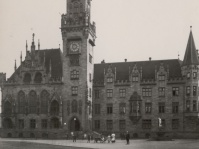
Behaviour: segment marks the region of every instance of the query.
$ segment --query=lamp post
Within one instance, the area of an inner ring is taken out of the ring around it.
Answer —
[[[74,131],[76,131],[76,118],[74,118]]]

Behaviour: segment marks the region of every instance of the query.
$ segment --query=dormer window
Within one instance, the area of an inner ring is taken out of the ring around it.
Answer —
[[[107,79],[107,83],[112,83],[113,81],[113,77],[108,77]]]
[[[197,78],[197,73],[195,72],[194,71],[193,76],[194,79]]]
[[[190,72],[188,72],[187,75],[187,79],[190,79]]]
[[[165,75],[159,75],[158,78],[159,81],[165,81]]]
[[[24,81],[23,79],[24,83],[29,84],[31,81],[31,74],[27,73],[24,75]]]
[[[132,79],[133,82],[138,82],[138,76],[133,76]]]
[[[36,83],[41,83],[42,81],[42,74],[39,72],[37,72],[35,76],[34,81]]]

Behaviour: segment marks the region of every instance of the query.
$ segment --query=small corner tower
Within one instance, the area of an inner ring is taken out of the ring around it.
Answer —
[[[185,80],[185,96],[184,100],[185,124],[185,129],[187,130],[191,130],[193,126],[190,125],[192,120],[192,122],[194,122],[194,118],[197,122],[198,108],[198,89],[199,71],[199,63],[198,56],[195,45],[192,30],[192,26],[191,28],[188,41],[184,58],[182,65],[182,73]]]
[[[61,22],[61,28],[63,44],[63,80],[64,84],[63,91],[63,123],[66,125],[65,130],[70,131],[90,131],[92,127],[92,94],[93,86],[92,81],[94,68],[93,53],[93,48],[95,44],[96,32],[95,24],[94,21],[91,25],[91,0],[67,0],[67,13],[62,15]]]

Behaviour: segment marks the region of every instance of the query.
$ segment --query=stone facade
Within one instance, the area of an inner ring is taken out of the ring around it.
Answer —
[[[2,123],[3,129],[1,133],[2,137],[51,138],[62,138],[70,135],[71,131],[80,134],[95,131],[105,134],[116,133],[117,137],[123,137],[126,130],[128,130],[133,138],[138,137],[144,138],[155,135],[160,132],[166,136],[170,136],[178,138],[186,135],[191,138],[195,138],[199,137],[198,100],[198,72],[199,62],[191,30],[184,59],[182,62],[178,59],[170,60],[155,60],[131,62],[106,63],[103,60],[101,64],[94,64],[94,55],[93,47],[95,46],[96,32],[95,23],[90,24],[90,14],[91,4],[90,0],[67,0],[67,14],[63,14],[61,18],[61,29],[63,44],[63,52],[59,49],[40,49],[40,43],[38,43],[38,49],[36,49],[34,38],[34,33],[30,51],[28,49],[28,45],[26,42],[26,56],[19,67],[15,66],[15,70],[12,76],[6,80],[6,74],[0,73],[0,80],[2,92]]]

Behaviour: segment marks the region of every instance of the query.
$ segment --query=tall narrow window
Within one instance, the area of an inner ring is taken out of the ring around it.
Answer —
[[[35,91],[31,91],[29,94],[29,113],[32,114],[36,114],[37,112],[37,95]]]
[[[186,89],[186,95],[189,96],[190,96],[190,86],[187,86]]]
[[[112,114],[113,112],[113,104],[107,104],[107,114]]]
[[[99,99],[99,90],[96,90],[94,91],[95,99]]]
[[[113,121],[111,120],[107,120],[107,130],[112,130],[113,128]]]
[[[36,83],[41,83],[42,81],[42,74],[39,72],[37,72],[35,76],[34,81]]]
[[[196,96],[197,94],[197,86],[193,86],[193,96]]]
[[[92,57],[89,53],[89,61],[92,65]]]
[[[193,100],[193,111],[197,111],[197,101],[195,100]]]
[[[124,120],[119,120],[119,129],[124,131],[126,128],[126,121]]]
[[[112,98],[113,96],[113,89],[107,89],[107,98]]]
[[[18,125],[19,129],[24,129],[24,120],[23,119],[19,119],[18,121]]]
[[[51,102],[50,113],[52,115],[59,115],[59,103],[55,100]]]
[[[92,82],[92,77],[90,72],[89,75],[89,81]]]
[[[165,103],[161,102],[160,104],[159,102],[159,113],[165,113]]]
[[[72,113],[77,113],[77,102],[78,101],[74,100],[72,102]]]
[[[145,103],[145,113],[150,114],[152,110],[152,103]]]
[[[25,105],[26,107],[25,93],[22,91],[21,90],[18,94],[18,110],[19,114],[25,114],[26,112],[26,110]]]
[[[100,104],[95,104],[95,114],[98,115],[100,114]]]
[[[158,89],[159,97],[164,97],[165,95],[165,88],[163,87],[161,87]]]
[[[187,79],[190,79],[190,72],[188,72],[187,75]]]
[[[179,87],[173,87],[172,90],[172,95],[175,96],[179,96]]]
[[[95,130],[100,130],[100,120],[95,120],[94,123],[95,128],[94,126]]]
[[[34,119],[30,119],[30,127],[31,129],[35,129],[36,127],[36,120]]]
[[[126,90],[125,89],[121,89],[119,90],[120,98],[125,98],[126,96]]]
[[[193,74],[193,78],[196,79],[197,77],[197,73],[195,71]]]
[[[172,129],[178,129],[179,127],[179,119],[172,119]]]
[[[189,112],[190,112],[190,100],[187,100],[186,103],[186,111]]]
[[[178,113],[179,107],[179,102],[173,102],[172,105],[172,113]]]
[[[47,123],[48,125],[47,120],[48,119],[42,119],[41,122],[41,127],[42,129],[46,129],[47,127]]]
[[[7,115],[13,114],[12,113],[12,106],[10,102],[8,101],[7,100],[4,104],[4,108],[3,113]]]
[[[92,97],[92,91],[90,87],[89,90],[89,97]]]
[[[24,83],[29,84],[31,81],[31,74],[27,73],[24,75],[24,80],[23,78]]]
[[[119,106],[119,113],[121,114],[125,114],[126,112],[126,104],[124,103],[120,103]]]
[[[42,110],[40,110],[42,114],[47,114],[48,112],[48,101],[50,100],[49,97],[50,96],[48,92],[45,90],[44,89],[41,93],[41,108],[40,109]]]
[[[149,119],[146,119],[142,120],[142,128],[145,129],[151,129],[152,125],[152,121]]]
[[[138,75],[134,76],[132,76],[132,81],[134,82],[138,82],[139,78],[138,79]]]
[[[71,90],[72,88],[72,95],[77,95],[78,93],[78,87],[76,86],[72,86]]]

